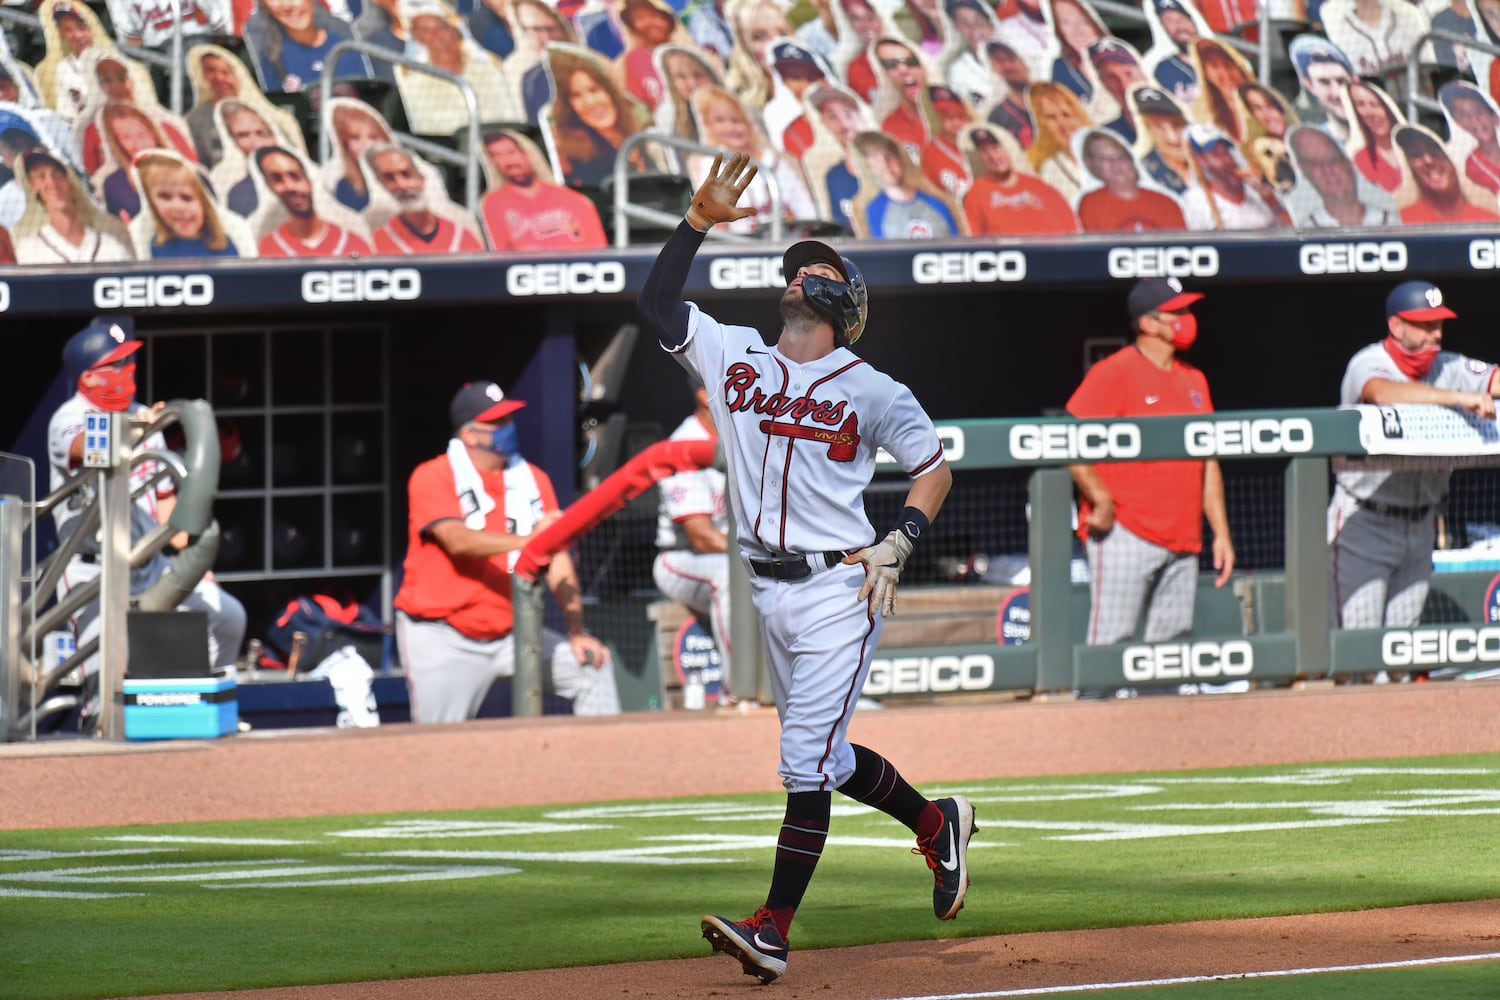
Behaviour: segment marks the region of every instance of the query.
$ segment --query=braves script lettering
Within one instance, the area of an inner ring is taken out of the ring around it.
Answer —
[[[847,401],[832,402],[815,400],[805,397],[789,397],[779,392],[767,395],[756,385],[761,375],[752,367],[744,362],[736,362],[727,369],[724,385],[726,405],[731,412],[749,411],[800,420],[806,417],[816,422],[837,427],[843,423]]]

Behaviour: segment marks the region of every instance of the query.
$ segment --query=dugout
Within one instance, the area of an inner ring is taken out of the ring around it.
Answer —
[[[295,265],[233,264],[204,270],[214,281],[207,299],[146,294],[132,311],[152,358],[142,397],[199,397],[274,429],[258,443],[268,457],[280,443],[311,449],[308,477],[263,481],[216,505],[222,520],[236,505],[250,510],[247,520],[275,529],[276,510],[339,523],[353,509],[370,537],[356,561],[333,554],[334,540],[314,532],[302,555],[219,573],[250,609],[252,627],[292,595],[343,580],[374,601],[388,598],[404,544],[406,474],[438,450],[447,434],[443,404],[460,381],[492,377],[532,405],[522,428],[525,452],[549,469],[563,496],[669,430],[689,411],[689,397],[678,366],[644,335],[621,351],[619,330],[636,319],[632,299],[652,259],[645,249],[578,261],[488,256],[384,268],[353,260],[319,272]],[[1462,319],[1449,324],[1447,346],[1485,357],[1483,336],[1497,318],[1480,233],[1378,234],[1359,267],[1386,266],[1384,273],[1302,274],[1328,257],[1327,245],[1298,239],[1182,241],[1185,257],[1144,242],[1072,240],[975,251],[973,243],[845,246],[871,277],[872,317],[859,353],[910,385],[937,420],[1040,415],[1060,406],[1080,378],[1086,359],[1128,338],[1123,295],[1136,274],[1162,260],[1208,297],[1197,307],[1203,333],[1188,359],[1206,372],[1219,410],[1331,405],[1348,355],[1383,335],[1383,295],[1397,281],[1419,276],[1439,282]],[[15,380],[4,404],[5,449],[33,457],[45,474],[45,419],[65,394],[58,358],[63,341],[92,315],[133,300],[120,288],[166,289],[148,270],[102,273],[11,272],[3,276],[13,359],[30,377]],[[625,658],[643,658],[651,626],[645,615],[654,501],[642,496],[612,526],[620,535],[584,543],[586,592],[609,608]],[[776,330],[776,254],[748,255],[743,246],[713,246],[702,253],[687,293],[723,320]],[[377,456],[372,472],[338,483],[333,440],[354,436]],[[990,513],[1011,517],[1024,500],[1017,476],[995,473]],[[613,346],[611,393],[582,399],[585,384]],[[921,572],[926,583],[944,581],[947,561],[970,554],[957,542]],[[236,374],[278,393],[236,399]],[[400,271],[400,293],[372,303],[368,293]],[[237,338],[270,345],[259,354],[215,349]],[[587,470],[578,467],[606,428],[613,431]],[[267,550],[276,539],[251,533],[245,544]],[[541,282],[538,275],[563,276],[562,285]],[[1280,552],[1258,557],[1269,570]],[[342,285],[328,275],[356,275]]]

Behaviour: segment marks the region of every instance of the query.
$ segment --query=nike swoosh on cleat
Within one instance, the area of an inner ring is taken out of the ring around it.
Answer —
[[[953,871],[957,869],[958,865],[956,854],[956,838],[951,823],[948,828],[950,835],[950,842],[947,857],[940,860],[941,865],[948,871]]]
[[[780,946],[763,941],[758,931],[752,938],[752,943],[762,951],[769,952],[780,950]]]

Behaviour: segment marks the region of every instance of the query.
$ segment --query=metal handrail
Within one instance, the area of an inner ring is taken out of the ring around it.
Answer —
[[[681,217],[630,202],[628,187],[629,172],[628,167],[629,154],[635,147],[649,142],[712,157],[722,150],[685,138],[644,131],[627,137],[618,150],[614,163],[613,222],[616,248],[624,249],[630,246],[628,219],[634,219],[673,228],[681,221]],[[782,197],[778,183],[772,171],[761,161],[751,158],[750,163],[754,165],[767,183],[771,198],[771,218],[767,232],[754,236],[715,229],[710,231],[710,236],[727,241],[754,243],[766,238],[778,243],[782,238],[784,226]]]
[[[1429,110],[1442,110],[1441,102],[1436,99],[1419,94],[1420,78],[1420,51],[1432,41],[1442,41],[1487,53],[1500,58],[1500,46],[1480,38],[1442,29],[1431,29],[1419,37],[1411,49],[1405,64],[1407,88],[1406,101],[1407,122],[1416,123],[1418,108]],[[1400,67],[1392,67],[1393,71]]]
[[[468,113],[467,132],[470,145],[465,156],[437,144],[406,133],[400,133],[405,144],[424,155],[465,167],[465,205],[472,214],[479,209],[479,169],[478,150],[482,148],[479,103],[473,86],[463,77],[362,40],[347,39],[339,42],[329,51],[319,80],[320,108],[326,108],[332,97],[334,73],[339,57],[346,51],[352,51],[443,80],[457,87],[462,94]],[[332,152],[333,135],[329,129],[320,127],[319,160],[326,163]]]

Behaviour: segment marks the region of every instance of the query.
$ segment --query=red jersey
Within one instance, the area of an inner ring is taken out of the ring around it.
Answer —
[[[1189,460],[1102,462],[1093,467],[1115,501],[1116,520],[1137,536],[1177,553],[1198,553],[1202,548],[1204,462]],[[1078,418],[1104,418],[1211,413],[1213,409],[1205,376],[1197,369],[1175,358],[1168,370],[1159,369],[1132,344],[1092,366],[1067,404],[1067,412]],[[1080,498],[1079,537],[1087,536],[1088,501]]]
[[[782,139],[782,150],[789,155],[800,159],[812,146],[815,140],[815,135],[812,126],[805,115],[800,115],[783,130]]]
[[[881,130],[896,140],[906,149],[909,157],[915,162],[919,162],[921,152],[929,142],[929,131],[927,123],[920,112],[903,103],[888,115],[881,125]]]
[[[953,196],[961,196],[972,184],[972,174],[968,158],[945,136],[937,136],[922,150],[920,165],[924,175],[941,190]]]
[[[1469,179],[1489,191],[1500,193],[1500,163],[1492,162],[1476,148],[1466,160],[1465,173]]]
[[[858,94],[867,103],[871,102],[880,84],[867,51],[861,53],[851,61],[846,71],[847,85]]]
[[[1408,225],[1431,224],[1442,224],[1458,222],[1500,221],[1500,216],[1494,212],[1475,205],[1465,199],[1460,199],[1458,211],[1453,215],[1441,215],[1426,200],[1420,200],[1399,211],[1403,223]]]
[[[396,215],[374,234],[375,248],[379,253],[393,255],[412,255],[478,252],[484,249],[474,235],[468,229],[440,216],[436,217],[438,224],[432,236],[425,239],[417,234],[401,215]]]
[[[258,248],[260,257],[280,258],[299,257],[340,257],[355,254],[369,256],[372,252],[368,244],[360,237],[334,224],[327,223],[323,234],[316,244],[310,246],[288,231],[288,224],[284,224],[263,237]]]
[[[1158,192],[1141,189],[1135,199],[1127,200],[1115,195],[1105,188],[1099,188],[1084,195],[1079,202],[1078,217],[1085,232],[1120,232],[1179,231],[1188,229],[1180,206],[1171,198]]]
[[[454,558],[428,536],[433,525],[445,520],[464,520],[465,514],[458,497],[452,467],[445,453],[423,463],[414,470],[408,482],[409,532],[402,585],[392,605],[415,619],[440,619],[468,638],[485,641],[507,636],[512,626],[511,578],[505,554],[484,558]],[[486,516],[485,531],[510,534],[506,513],[504,471],[486,472],[477,470],[487,492],[497,503]],[[539,467],[530,466],[546,514],[559,508],[550,479]]]
[[[1015,174],[1015,185],[1004,187],[990,174],[977,177],[963,200],[963,207],[969,223],[971,235],[1038,235],[1069,234],[1078,232],[1078,223],[1068,202],[1056,189],[1038,178],[1027,174]]]
[[[536,195],[523,195],[515,185],[505,184],[487,194],[481,204],[481,214],[492,249],[499,250],[543,251],[605,248],[608,243],[596,206],[585,195],[566,187],[536,182]]]

